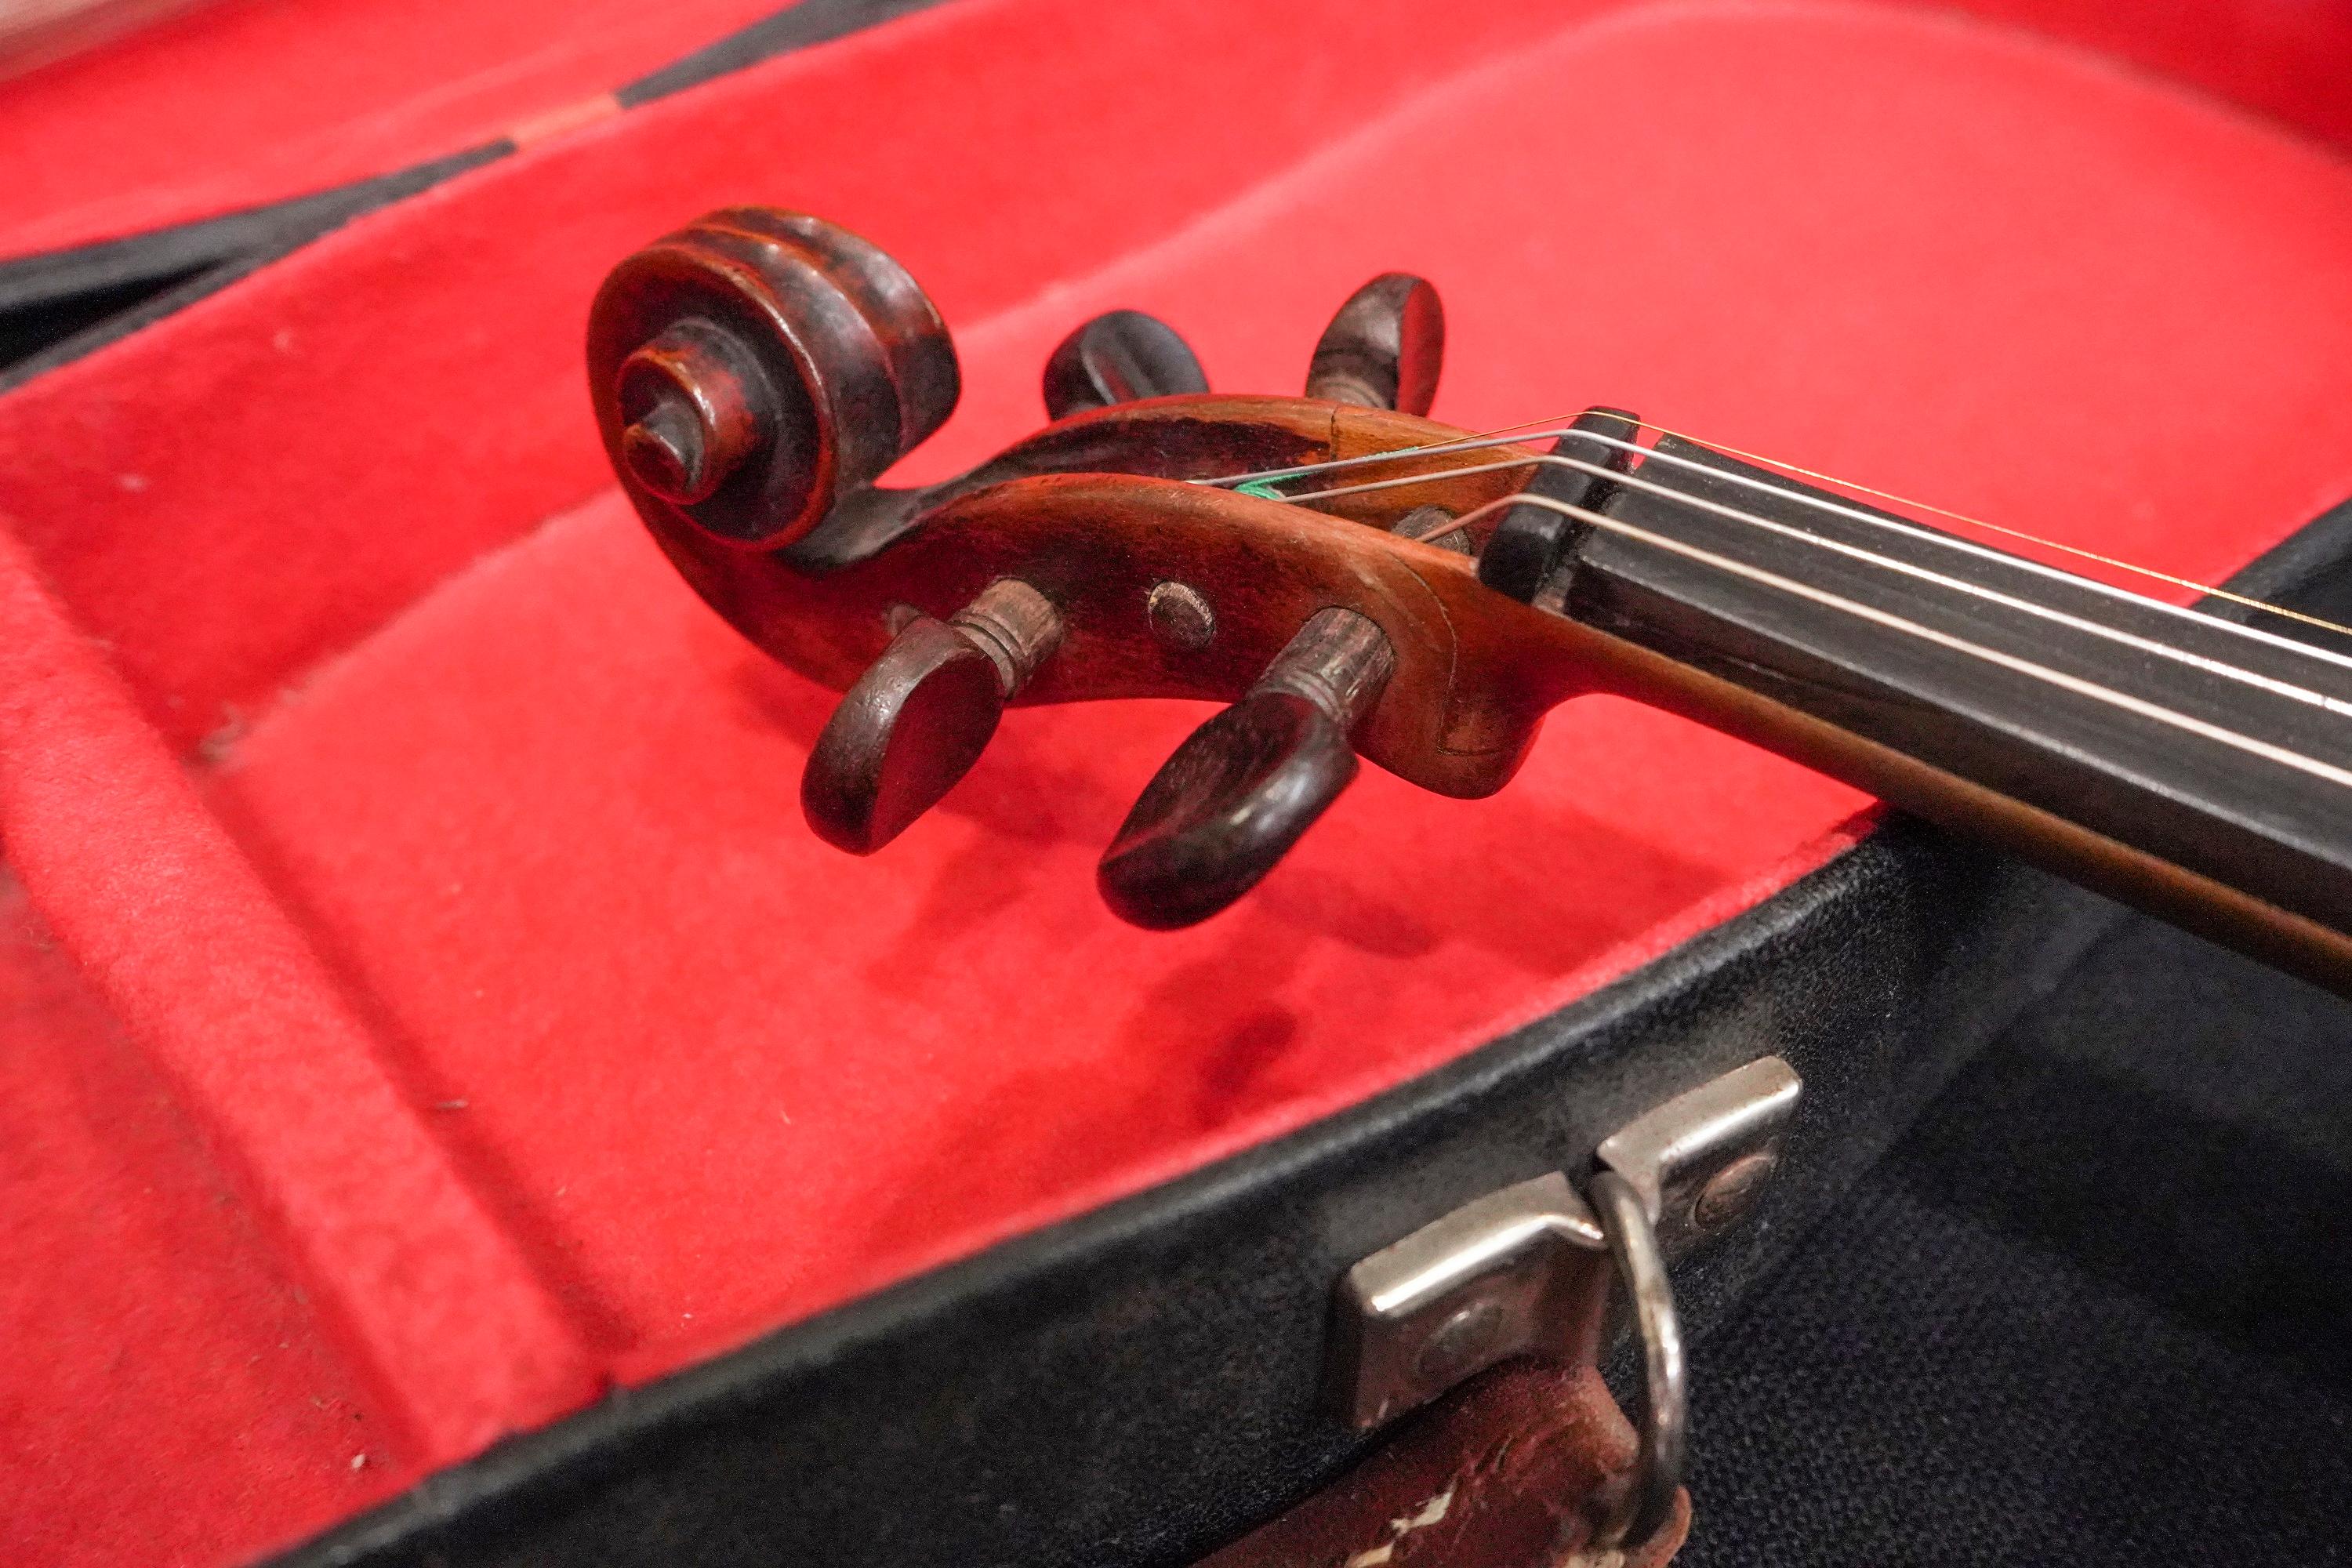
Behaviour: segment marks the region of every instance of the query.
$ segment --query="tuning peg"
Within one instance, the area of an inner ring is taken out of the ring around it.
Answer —
[[[1288,643],[1243,700],[1194,731],[1148,784],[1098,865],[1098,888],[1116,914],[1144,929],[1171,930],[1196,923],[1225,908],[1256,884],[1343,790],[1359,768],[1349,734],[1373,706],[1394,667],[1393,650],[1378,625],[1358,613],[1336,607],[1318,611]]]
[[[1507,510],[1479,553],[1478,574],[1482,584],[1528,603],[1555,574],[1567,551],[1586,526],[1571,517],[1542,506],[1521,504]],[[1631,446],[1642,424],[1636,416],[1621,410],[1596,407],[1580,416],[1552,446],[1549,452],[1622,474],[1629,469],[1633,455]],[[1525,492],[1589,511],[1598,510],[1619,488],[1612,478],[1563,465],[1539,464]],[[1606,436],[1622,446],[1592,438]]]
[[[1341,306],[1318,341],[1311,360],[1306,388],[1308,396],[1424,416],[1433,403],[1443,359],[1444,331],[1443,308],[1433,285],[1411,274],[1391,272],[1362,286]]]
[[[1097,316],[1068,334],[1051,355],[1045,369],[1043,390],[1049,418],[1056,419],[1094,408],[1160,396],[1207,392],[1209,385],[1196,355],[1175,330],[1148,313],[1121,309]]]
[[[850,853],[871,854],[890,841],[939,800],[971,769],[992,735],[1005,704],[1059,644],[1061,615],[1041,592],[1016,578],[994,582],[947,623],[914,614],[844,698],[819,735],[803,777],[803,816],[822,838]]]

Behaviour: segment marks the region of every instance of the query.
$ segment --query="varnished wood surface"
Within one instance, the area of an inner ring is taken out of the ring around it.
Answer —
[[[1501,599],[1478,584],[1466,557],[1279,502],[1172,480],[1077,473],[1009,480],[954,500],[892,546],[861,563],[814,575],[775,555],[744,555],[681,528],[662,532],[662,544],[703,595],[761,647],[823,682],[845,689],[884,648],[889,606],[904,603],[943,620],[999,576],[1016,575],[1048,595],[1064,616],[1064,641],[1014,700],[1027,704],[1160,696],[1237,701],[1308,618],[1326,607],[1351,608],[1380,625],[1396,653],[1396,673],[1354,738],[1364,756],[1424,787],[1462,797],[1492,794],[1516,771],[1542,716],[1577,679],[1577,662],[1526,654],[1494,616]],[[1202,649],[1171,648],[1151,633],[1148,607],[1150,591],[1164,581],[1187,583],[1213,607],[1218,632]],[[1562,622],[1547,641],[1590,636]]]

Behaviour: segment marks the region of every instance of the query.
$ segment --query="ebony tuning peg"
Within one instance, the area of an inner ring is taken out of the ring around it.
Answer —
[[[1121,309],[1097,316],[1073,331],[1055,349],[1044,370],[1043,393],[1049,417],[1056,420],[1085,410],[1149,398],[1208,391],[1208,383],[1196,355],[1175,330],[1148,313]]]
[[[1531,602],[1554,574],[1585,525],[1574,518],[1546,507],[1521,503],[1506,510],[1479,553],[1478,575],[1482,583],[1523,602]],[[1619,410],[1595,407],[1578,416],[1552,446],[1549,452],[1619,474],[1628,471],[1640,423],[1636,416]],[[1619,488],[1612,478],[1564,465],[1541,464],[1525,489],[1526,492],[1588,511],[1598,510]]]
[[[1358,289],[1339,310],[1315,347],[1306,385],[1307,396],[1425,416],[1433,402],[1443,359],[1444,331],[1443,310],[1435,289],[1424,279],[1403,272],[1380,276]]]
[[[1057,646],[1063,630],[1060,614],[1041,592],[1016,578],[996,580],[946,623],[918,613],[909,615],[884,652],[849,689],[821,732],[803,775],[803,815],[815,833],[837,847],[863,856],[881,848],[940,800],[976,763],[996,728],[1004,706]]]
[[[592,310],[589,341],[592,387],[607,450],[641,506],[677,514],[710,537],[742,545],[783,546],[807,534],[846,493],[866,486],[945,421],[960,396],[960,371],[945,322],[913,278],[884,251],[845,229],[810,216],[745,206],[714,212],[626,258],[607,279]]]
[[[1193,924],[1230,905],[1259,881],[1353,779],[1359,765],[1349,735],[1376,702],[1394,667],[1394,653],[1381,628],[1365,616],[1333,606],[1312,616],[1241,700],[1192,732],[1148,784],[1098,865],[1098,887],[1115,914],[1145,929],[1168,930]]]

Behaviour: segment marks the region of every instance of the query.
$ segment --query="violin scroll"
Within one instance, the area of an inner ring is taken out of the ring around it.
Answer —
[[[1528,628],[1491,624],[1526,611],[1478,586],[1458,518],[1507,495],[1528,476],[1518,447],[1447,447],[1464,434],[1418,416],[1435,392],[1444,316],[1429,283],[1402,273],[1376,278],[1342,305],[1315,350],[1306,398],[1209,395],[1198,359],[1171,326],[1134,310],[1098,315],[1065,338],[1044,370],[1050,426],[964,474],[915,489],[878,484],[884,469],[947,419],[961,381],[943,321],[906,270],[868,242],[808,216],[734,207],[709,215],[622,261],[598,294],[589,330],[591,383],[608,455],[655,540],[701,595],[763,650],[845,693],[814,745],[801,787],[803,816],[822,838],[854,854],[878,851],[939,803],[980,758],[1008,705],[1129,697],[1203,698],[1233,704],[1191,736],[1144,791],[1100,863],[1097,884],[1117,913],[1158,930],[1206,919],[1255,885],[1353,779],[1359,752],[1425,786],[1459,796],[1490,794],[1513,773],[1563,682],[1507,665]],[[1235,484],[1248,476],[1331,463],[1376,463],[1402,479],[1307,507]]]
[[[960,373],[950,337],[935,307],[902,267],[873,244],[821,219],[752,206],[720,210],[629,257],[607,278],[592,309],[588,346],[593,386],[608,448],[640,507],[667,507],[714,539],[749,547],[788,544],[810,532],[844,496],[866,484],[943,423],[960,397]]]

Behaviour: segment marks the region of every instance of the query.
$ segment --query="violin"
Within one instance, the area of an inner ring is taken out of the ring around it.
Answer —
[[[1719,728],[2140,908],[2352,995],[2352,660],[2336,625],[2221,590],[2184,605],[1926,523],[1895,500],[1601,407],[1506,431],[1473,432],[1429,420],[1444,351],[1444,309],[1432,284],[1402,272],[1373,279],[1341,305],[1313,352],[1302,396],[1214,394],[1181,335],[1142,312],[1114,310],[1076,327],[1044,367],[1047,426],[959,477],[910,489],[878,482],[954,409],[960,376],[949,330],[913,277],[881,249],[821,217],[741,206],[714,213],[621,261],[596,296],[588,333],[589,376],[604,447],[632,502],[668,559],[709,605],[771,657],[845,693],[809,756],[801,799],[810,827],[846,852],[876,853],[944,796],[981,756],[1006,706],[1170,696],[1225,702],[1146,784],[1098,864],[1101,895],[1118,916],[1151,930],[1192,925],[1243,899],[1339,798],[1365,758],[1428,791],[1471,799],[1506,787],[1552,707],[1591,693],[1632,698]]]

